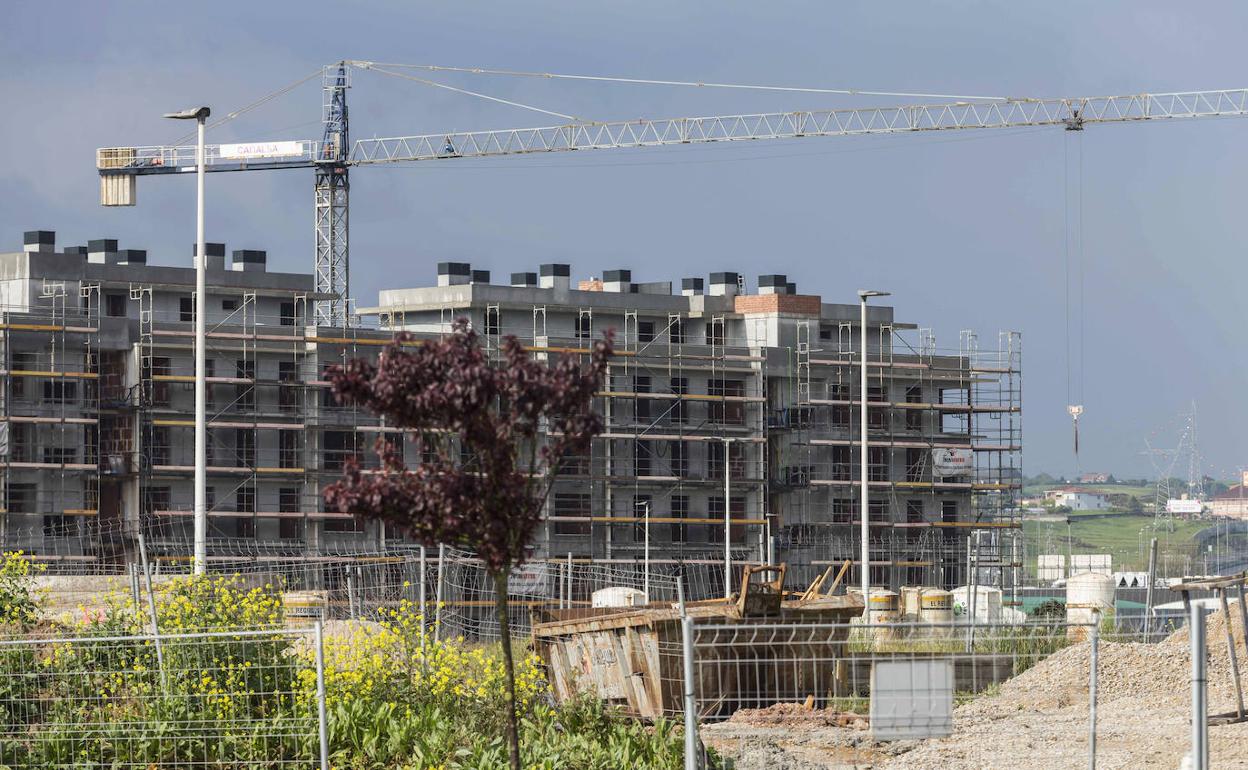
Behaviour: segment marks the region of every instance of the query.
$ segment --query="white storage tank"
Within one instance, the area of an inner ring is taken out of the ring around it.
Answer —
[[[1097,620],[1113,614],[1116,584],[1112,576],[1096,572],[1083,572],[1070,577],[1067,582],[1067,623],[1091,624]],[[1070,629],[1068,633],[1069,638],[1082,639],[1087,635],[1087,627]]]
[[[974,600],[975,622],[979,624],[988,624],[999,623],[1001,619],[1002,593],[1000,588],[988,586],[976,586],[974,592]],[[952,592],[953,612],[957,622],[966,623],[970,621],[972,590],[969,586],[956,587]]]
[[[648,602],[646,594],[642,590],[626,587],[610,587],[596,590],[591,596],[591,607],[599,608],[637,607],[646,605]]]
[[[920,603],[920,619],[923,623],[934,624],[942,624],[940,628],[931,629],[931,636],[948,636],[953,629],[947,625],[954,622],[953,596],[951,592],[936,588],[925,588],[922,592]]]
[[[900,611],[901,618],[905,621],[918,621],[921,613],[921,598],[925,590],[931,590],[920,586],[905,586],[901,588]]]
[[[883,588],[871,588],[869,594],[867,620],[870,624],[884,626],[873,629],[876,640],[893,638],[894,630],[891,626],[897,622],[899,598],[897,593]]]

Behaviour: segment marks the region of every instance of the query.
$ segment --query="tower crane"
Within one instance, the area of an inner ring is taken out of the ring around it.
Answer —
[[[1052,126],[1077,131],[1094,124],[1248,115],[1248,89],[1213,90],[1090,97],[963,100],[929,104],[600,122],[576,121],[554,126],[350,140],[347,101],[351,68],[369,69],[370,62],[344,60],[322,69],[322,134],[319,139],[206,145],[204,170],[212,172],[313,168],[315,177],[315,323],[323,326],[344,323],[349,286],[349,173],[350,167],[530,154],[758,140],[909,133],[970,129]],[[195,171],[196,163],[194,145],[105,147],[97,151],[102,206],[134,206],[137,177]]]

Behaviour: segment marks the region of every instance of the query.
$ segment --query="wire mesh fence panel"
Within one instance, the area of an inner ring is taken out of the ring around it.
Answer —
[[[952,691],[957,702],[965,702],[1026,671],[1044,658],[1087,637],[1087,625],[1049,624],[989,625],[910,623],[760,623],[695,625],[696,677],[700,713],[707,720],[725,719],[744,709],[764,709],[783,704],[800,704],[807,709],[825,709],[863,716],[870,701],[872,668],[883,662],[948,661],[952,667]]]
[[[1051,767],[1085,765],[1092,750],[1094,667],[1088,661],[1098,630],[1093,624],[1050,623],[992,624],[916,623],[807,623],[759,619],[751,622],[697,623],[694,627],[694,687],[702,740],[716,753],[739,760],[770,751],[776,761],[815,750],[828,767],[964,767],[997,766],[1023,727],[1008,720],[1023,720],[1030,736],[1056,739],[1027,749],[1029,756],[1045,759]]]
[[[11,768],[308,768],[319,767],[318,670],[309,631],[281,629],[192,634],[58,638],[20,638],[0,640],[0,766]]]

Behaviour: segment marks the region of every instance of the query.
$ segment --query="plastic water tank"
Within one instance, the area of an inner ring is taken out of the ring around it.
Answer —
[[[610,587],[596,590],[591,596],[591,607],[596,608],[611,608],[645,606],[648,602],[646,594],[642,590],[626,587]]]
[[[870,624],[880,625],[874,631],[876,640],[892,638],[895,629],[890,627],[898,621],[898,593],[882,588],[871,588],[869,594],[867,619]]]
[[[1101,618],[1114,613],[1115,582],[1112,576],[1094,572],[1083,572],[1070,577],[1067,582],[1067,622],[1073,624],[1089,624],[1095,621],[1098,613]],[[1087,628],[1071,628],[1067,634],[1073,638],[1084,638]]]
[[[925,622],[951,623],[953,619],[953,596],[951,592],[936,588],[928,588],[923,591],[921,599],[920,617]]]
[[[921,597],[926,589],[920,586],[902,586],[900,594],[900,615],[907,621],[918,620],[921,612]]]
[[[941,624],[940,627],[931,629],[930,635],[937,637],[950,635],[952,628],[947,624],[952,624],[954,620],[953,601],[953,593],[937,588],[924,588],[920,600],[920,611],[919,618],[923,623],[932,624]]]
[[[974,593],[974,602],[975,620],[977,624],[999,623],[1001,618],[1002,598],[1001,588],[980,585],[973,590],[968,586],[957,587],[952,591],[954,615],[958,623],[966,623],[970,620],[969,616],[972,604],[971,600]]]

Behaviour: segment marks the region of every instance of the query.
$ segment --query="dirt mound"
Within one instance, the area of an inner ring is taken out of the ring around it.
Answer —
[[[813,709],[802,704],[790,703],[779,703],[765,708],[739,710],[729,719],[730,723],[757,726],[816,726],[851,727],[858,729],[867,729],[867,716],[833,709]]]

